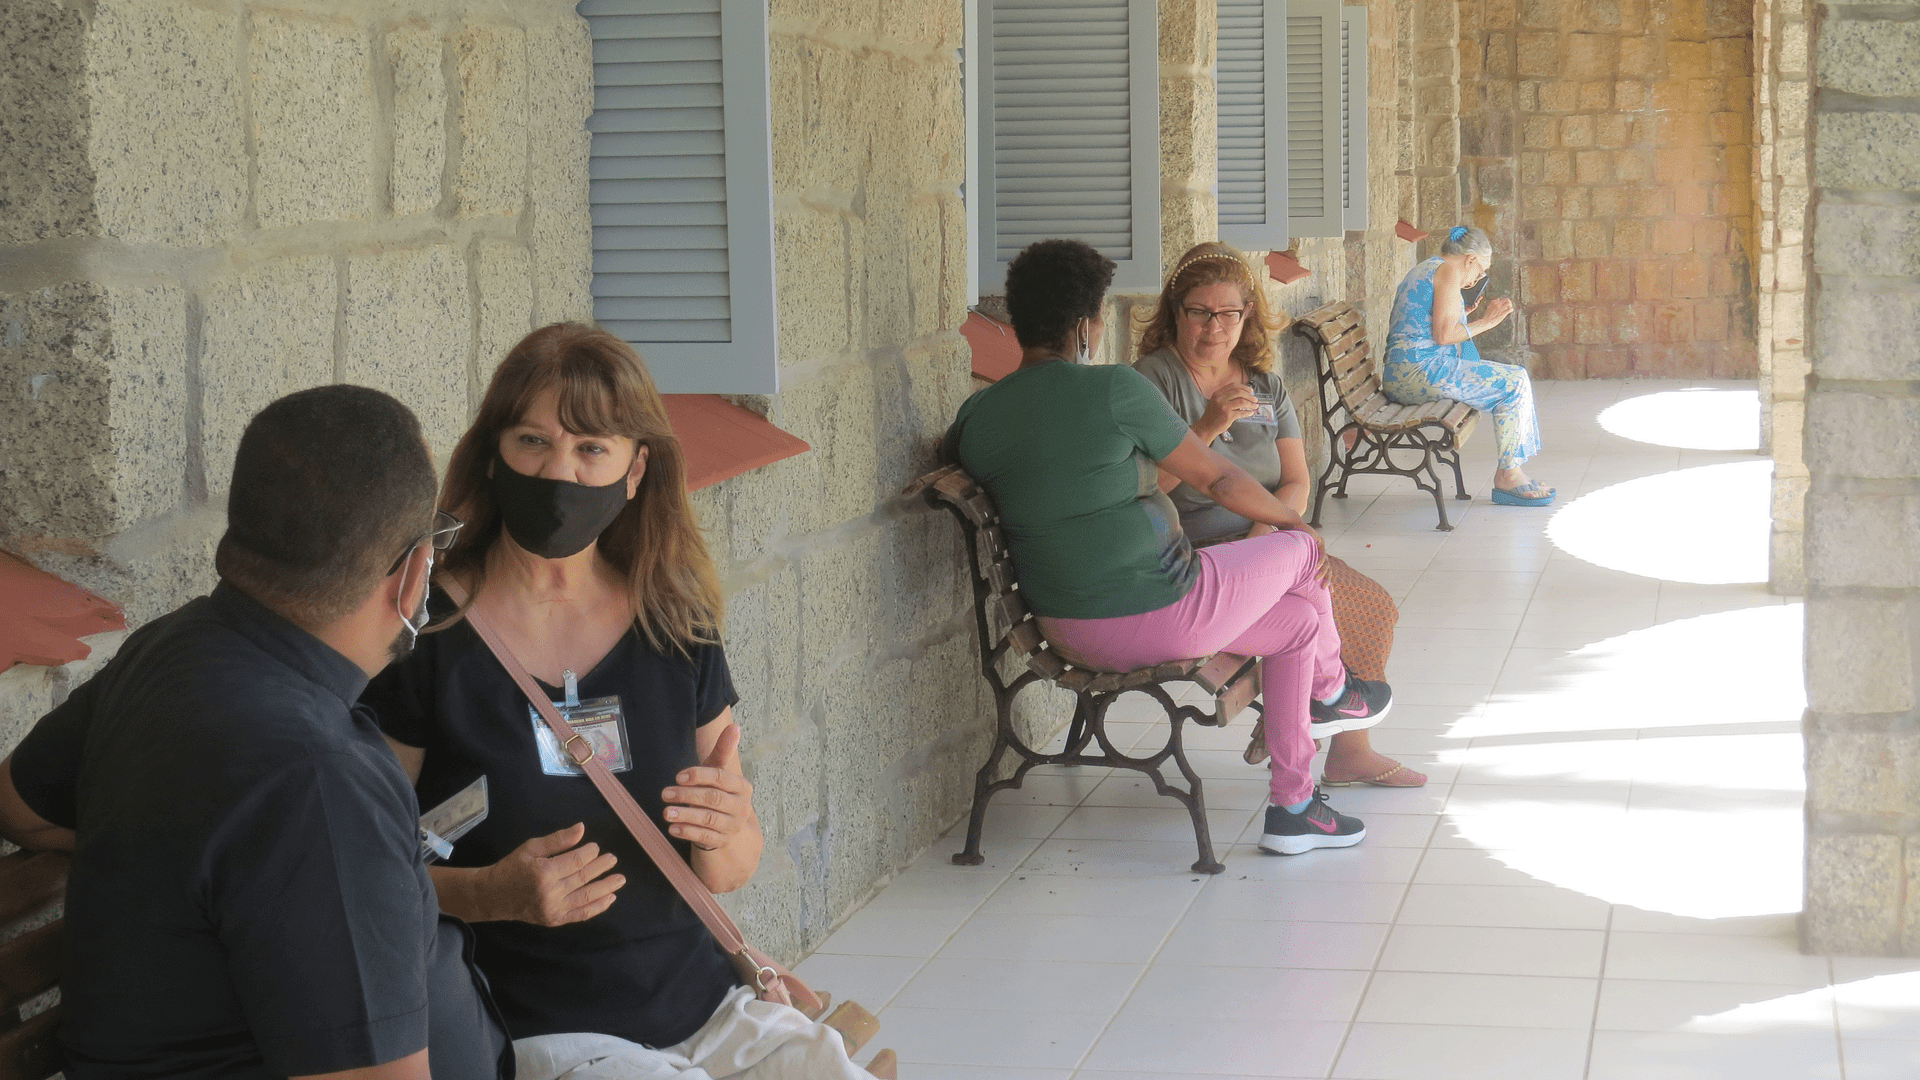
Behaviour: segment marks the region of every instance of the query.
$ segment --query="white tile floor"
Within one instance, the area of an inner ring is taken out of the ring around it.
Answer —
[[[1547,451],[1528,468],[1563,494],[1553,512],[1486,503],[1491,429],[1468,444],[1473,503],[1449,502],[1458,530],[1435,532],[1433,504],[1404,481],[1356,481],[1354,498],[1329,505],[1324,532],[1333,551],[1383,582],[1402,604],[1390,675],[1397,702],[1373,743],[1432,776],[1423,790],[1335,789],[1333,805],[1366,820],[1370,836],[1357,848],[1274,858],[1254,848],[1266,774],[1238,758],[1249,728],[1188,729],[1227,872],[1207,879],[1185,871],[1195,856],[1186,813],[1125,773],[1050,769],[996,799],[988,815],[985,866],[952,867],[964,831],[953,831],[833,935],[799,970],[818,985],[875,1008],[910,1080],[1099,1080],[1252,1076],[1354,1080],[1887,1080],[1920,1077],[1920,963],[1801,956],[1794,939],[1801,857],[1800,611],[1764,589],[1767,462],[1754,456],[1752,390],[1736,384],[1584,382],[1537,386]],[[1128,734],[1145,742],[1159,730],[1148,707],[1122,704]]]

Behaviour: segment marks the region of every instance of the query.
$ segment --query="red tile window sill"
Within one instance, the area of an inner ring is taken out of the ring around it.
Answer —
[[[1303,265],[1289,252],[1271,252],[1265,261],[1270,274],[1276,281],[1283,285],[1291,284],[1309,277],[1312,272]]]
[[[758,414],[711,394],[663,394],[671,425],[680,440],[686,460],[688,491],[695,491],[812,449],[806,442],[782,430]]]
[[[19,664],[55,666],[89,657],[91,648],[80,639],[94,634],[127,629],[123,611],[109,600],[38,569],[22,559],[0,551],[0,671]]]
[[[972,372],[975,377],[990,383],[996,382],[1017,370],[1021,362],[1022,352],[1011,327],[978,312],[970,312],[959,330],[972,349]]]

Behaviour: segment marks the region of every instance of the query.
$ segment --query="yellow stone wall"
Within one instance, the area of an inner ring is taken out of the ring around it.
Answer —
[[[1461,0],[1461,84],[1468,218],[1491,232],[1497,252],[1517,261],[1520,317],[1488,341],[1497,348],[1509,333],[1535,357],[1535,376],[1553,378],[1644,376],[1742,377],[1755,375],[1755,240],[1753,209],[1753,13],[1749,5],[1722,0]]]
[[[745,737],[743,757],[767,836],[766,854],[752,884],[726,901],[751,937],[778,956],[802,956],[879,885],[921,853],[966,809],[991,726],[992,706],[978,668],[963,547],[956,522],[898,493],[933,465],[936,443],[971,388],[969,351],[957,331],[966,314],[967,230],[961,194],[965,160],[961,66],[963,11],[960,0],[775,0],[770,7],[771,121],[781,391],[743,401],[813,449],[694,494],[718,558],[729,600],[726,639]],[[1022,722],[1044,733],[1069,715],[1043,690],[1023,695]]]

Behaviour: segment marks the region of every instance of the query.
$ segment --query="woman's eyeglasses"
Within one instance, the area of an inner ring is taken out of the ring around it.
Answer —
[[[390,576],[399,571],[405,561],[422,541],[430,541],[435,552],[445,551],[451,546],[464,524],[462,520],[443,510],[436,510],[431,531],[423,536],[416,538],[409,543],[390,567],[385,576]]]
[[[1247,308],[1213,310],[1192,306],[1184,306],[1181,311],[1191,321],[1199,324],[1204,327],[1209,325],[1217,318],[1225,328],[1239,325],[1247,315]]]

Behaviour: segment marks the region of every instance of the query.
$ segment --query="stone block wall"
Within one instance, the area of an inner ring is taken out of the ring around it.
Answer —
[[[452,447],[500,355],[533,325],[591,317],[587,163],[593,74],[588,29],[565,0],[89,0],[19,0],[0,8],[0,105],[11,119],[0,149],[0,543],[123,604],[135,626],[209,589],[232,455],[245,420],[270,400],[301,387],[347,380],[390,390],[419,413],[439,454]],[[744,755],[770,841],[756,883],[728,900],[758,943],[793,960],[965,810],[990,729],[956,524],[897,493],[932,464],[934,444],[969,389],[967,348],[958,333],[966,302],[959,2],[865,0],[832,8],[795,0],[769,12],[782,393],[745,400],[814,450],[695,494],[730,594],[727,638],[746,736]],[[87,671],[76,665],[0,677],[0,739],[7,745]],[[1029,692],[1018,716],[1036,736],[1065,723],[1061,697]]]
[[[391,391],[419,414],[439,455],[449,451],[498,355],[535,324],[590,317],[585,119],[591,107],[592,77],[585,23],[553,0],[399,0],[393,3],[13,0],[0,9],[0,108],[10,119],[0,150],[0,544],[122,604],[136,625],[209,588],[233,454],[243,425],[262,404],[295,389],[341,380]]]
[[[1804,447],[1809,479],[1806,503],[1808,826],[1803,946],[1810,952],[1920,956],[1920,724],[1916,724],[1916,692],[1920,684],[1920,118],[1912,108],[1920,87],[1920,7],[1828,1],[1812,11],[1811,216],[1807,233],[1812,291],[1807,340],[1813,376],[1807,383]],[[1776,425],[1775,445],[1788,434]]]
[[[1218,12],[1215,0],[1159,0],[1159,72],[1161,187],[1162,268],[1170,270],[1184,253],[1196,244],[1218,239],[1218,206],[1214,186],[1217,173],[1217,95],[1213,69],[1217,61]]]
[[[960,530],[950,517],[898,493],[932,466],[938,439],[971,389],[969,350],[957,331],[966,315],[967,221],[960,195],[965,159],[961,80],[962,6],[951,0],[858,0],[836,5],[777,0],[770,7],[771,112],[781,392],[743,400],[814,449],[694,494],[730,594],[726,639],[738,693],[744,759],[768,841],[755,881],[727,902],[751,938],[781,957],[801,956],[890,875],[903,868],[964,812],[991,733],[992,704],[980,677]],[[1020,715],[1034,736],[1047,735],[1069,717],[1058,696],[1024,693]]]
[[[1487,340],[1534,356],[1536,376],[1551,378],[1644,376],[1743,377],[1755,375],[1755,262],[1752,165],[1753,10],[1737,0],[1460,0],[1463,170],[1467,216],[1494,236],[1497,257],[1514,258],[1519,316]]]
[[[1411,101],[1411,86],[1400,79],[1401,35],[1410,18],[1405,0],[1373,0],[1368,5],[1368,166],[1366,178],[1369,228],[1363,232],[1349,232],[1346,238],[1347,297],[1365,298],[1369,340],[1378,348],[1384,348],[1393,299],[1399,282],[1413,263],[1417,247],[1396,237],[1395,227],[1399,219],[1417,220],[1417,207],[1409,204],[1414,186],[1410,172],[1404,179],[1401,172],[1402,144],[1400,110],[1403,97]]]
[[[1770,576],[1773,591],[1796,595],[1805,589],[1804,542],[1807,469],[1802,449],[1807,381],[1810,371],[1806,348],[1806,220],[1809,206],[1808,161],[1809,42],[1805,0],[1761,0],[1755,6],[1755,109],[1756,318],[1762,450],[1774,458]]]
[[[1437,239],[1460,220],[1462,209],[1460,179],[1462,84],[1459,38],[1462,0],[1413,0],[1400,8],[1406,21],[1400,29],[1401,53],[1398,70],[1405,73],[1408,91],[1402,134],[1409,142],[1402,155],[1408,182],[1403,187],[1401,215],[1434,236],[1422,249],[1437,247]]]

